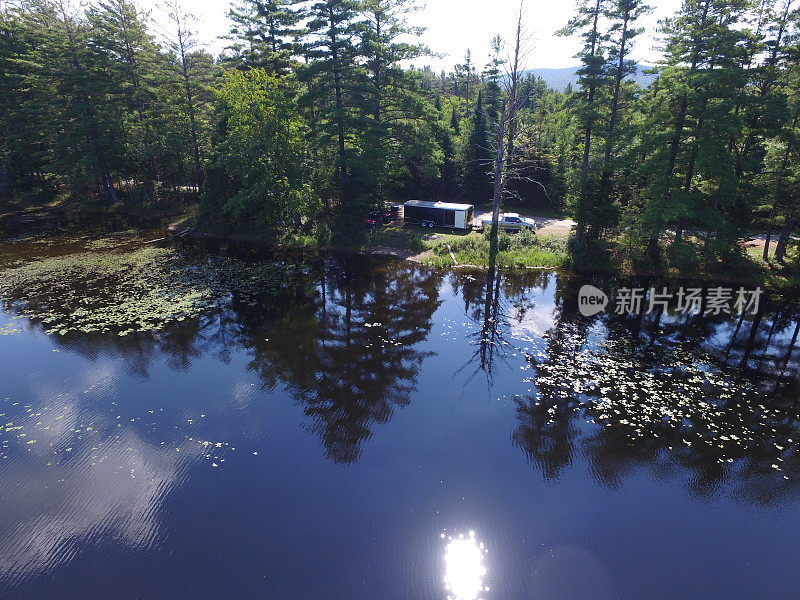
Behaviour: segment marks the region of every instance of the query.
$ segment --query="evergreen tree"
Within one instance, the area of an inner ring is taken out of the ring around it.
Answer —
[[[482,90],[478,95],[474,111],[470,121],[469,136],[463,152],[461,189],[463,197],[468,201],[474,203],[482,203],[491,198],[493,185],[491,175],[493,164],[494,154],[490,146],[487,119],[483,105]]]
[[[298,0],[238,0],[230,9],[228,15],[233,25],[230,33],[235,42],[231,48],[238,56],[242,66],[249,67],[262,67],[275,74],[285,74],[289,68],[291,60],[297,49],[296,39],[299,34],[298,26],[302,17]]]
[[[590,158],[593,139],[597,122],[600,118],[599,93],[606,82],[606,59],[604,55],[604,44],[608,38],[601,30],[601,18],[605,12],[609,0],[580,0],[577,5],[577,13],[559,33],[563,35],[579,34],[583,40],[583,48],[578,55],[582,64],[578,71],[581,91],[576,105],[578,114],[583,126],[583,137],[582,156],[575,210],[575,215],[577,222],[577,233],[579,241],[583,240],[592,209],[591,204]]]
[[[409,26],[406,17],[419,8],[415,0],[364,0],[361,11],[364,16],[361,37],[361,53],[365,61],[366,104],[361,107],[364,123],[360,135],[363,157],[359,165],[359,178],[362,182],[362,189],[373,202],[383,200],[399,181],[409,176],[413,178],[431,178],[437,170],[437,148],[433,129],[440,116],[425,96],[419,72],[404,69],[402,63],[419,57],[427,51],[423,46],[412,41],[421,34],[423,29]]]
[[[502,91],[500,86],[501,68],[503,62],[500,56],[502,49],[502,38],[498,35],[491,40],[491,57],[484,70],[483,74],[485,81],[485,91],[486,95],[485,100],[487,116],[490,122],[493,126],[497,125],[499,118],[499,108]]]
[[[117,122],[116,127],[123,135],[124,152],[122,169],[128,180],[139,176],[144,180],[147,198],[152,199],[155,192],[155,182],[157,178],[156,137],[153,107],[158,97],[158,85],[160,80],[158,51],[152,36],[146,31],[145,16],[128,0],[107,0],[92,8],[86,13],[91,31],[91,46],[95,53],[96,67],[105,73],[103,94],[108,98]]]
[[[451,113],[450,126],[456,136],[460,135],[461,131],[460,130],[460,121],[459,116],[457,111],[454,107]]]
[[[471,50],[468,49],[465,54],[464,63],[455,65],[453,76],[454,84],[454,91],[455,95],[463,97],[468,106],[471,106],[472,94],[475,84],[476,75],[474,66],[472,61]]]
[[[90,45],[90,29],[66,0],[50,1],[40,0],[29,4],[25,13],[26,25],[36,32],[37,43],[31,50],[28,75],[28,84],[41,90],[52,89],[56,94],[49,101],[46,110],[50,119],[44,131],[53,138],[49,144],[53,153],[52,169],[58,175],[67,176],[78,189],[90,182],[96,182],[108,202],[116,205],[118,199],[114,176],[122,164],[121,136],[115,111],[106,94],[106,77],[96,63],[97,57]]]
[[[626,89],[623,84],[625,79],[636,72],[636,63],[628,58],[635,38],[643,31],[636,27],[637,20],[651,10],[642,0],[617,0],[607,8],[606,17],[612,23],[609,36],[611,44],[609,52],[607,77],[612,83],[607,129],[604,133],[604,147],[599,188],[589,217],[590,237],[596,237],[600,230],[615,224],[617,219],[616,210],[611,196],[614,167],[615,150],[623,132],[630,136],[634,133],[621,125],[621,117],[624,110],[630,107],[635,99],[629,87]]]
[[[356,127],[354,107],[358,73],[357,61],[359,54],[356,42],[360,26],[357,20],[360,4],[354,0],[319,0],[308,8],[306,55],[310,61],[304,75],[310,84],[309,102],[317,107],[315,118],[318,122],[319,143],[326,144],[332,139],[335,144],[336,170],[338,174],[338,200],[346,204],[354,202],[355,194],[351,184],[350,174],[355,164],[353,138]]]
[[[746,35],[739,26],[746,7],[745,1],[701,0],[685,0],[678,15],[664,23],[664,32],[667,36],[665,64],[652,90],[643,126],[648,135],[645,146],[647,157],[641,173],[648,183],[644,191],[646,203],[641,214],[640,230],[647,236],[647,252],[652,259],[658,256],[658,241],[666,223],[676,222],[680,225],[690,216],[729,243],[737,237],[729,217],[736,191],[736,179],[728,134],[735,134],[740,122],[734,110],[746,81],[742,40]],[[699,174],[703,179],[703,186],[696,185]]]
[[[26,62],[33,54],[34,34],[21,8],[8,6],[0,10],[0,199],[7,198],[36,189],[40,191],[46,191],[45,167],[48,157],[43,133],[48,125],[49,105],[48,96],[30,84],[31,65]]]
[[[194,181],[197,188],[201,187],[203,176],[203,169],[201,155],[201,104],[204,93],[203,70],[203,55],[197,49],[196,33],[190,28],[195,17],[185,11],[179,0],[169,0],[167,6],[172,26],[171,36],[169,40],[169,46],[174,58],[174,71],[181,91],[180,98],[188,119],[188,126],[194,170]]]

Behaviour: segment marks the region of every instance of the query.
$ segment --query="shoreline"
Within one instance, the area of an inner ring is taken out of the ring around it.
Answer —
[[[489,265],[470,262],[447,264],[442,264],[433,260],[433,252],[430,248],[420,251],[399,246],[379,245],[373,247],[353,248],[332,245],[324,246],[300,244],[296,245],[276,243],[256,236],[231,233],[214,233],[191,228],[181,231],[173,227],[167,237],[203,242],[245,244],[251,244],[264,247],[274,251],[290,253],[303,251],[347,253],[356,255],[382,257],[403,260],[433,268],[463,269],[467,270],[488,271]],[[584,268],[573,265],[546,265],[498,264],[498,269],[514,271],[548,271],[556,273],[567,271],[588,278],[599,275],[632,280],[639,279],[653,279],[671,281],[688,281],[712,284],[724,284],[758,286],[775,293],[795,293],[798,288],[792,285],[782,285],[775,281],[763,280],[743,276],[721,277],[714,277],[707,274],[649,271],[628,272],[618,269]]]
[[[457,269],[488,270],[488,259],[480,246],[481,238],[476,233],[444,230],[429,232],[419,231],[397,222],[368,232],[361,247],[332,244],[319,244],[310,236],[297,239],[299,243],[271,241],[263,235],[209,230],[197,225],[194,211],[167,211],[154,215],[127,211],[104,213],[83,211],[78,207],[57,206],[42,210],[47,217],[25,228],[32,235],[48,236],[67,231],[84,231],[94,226],[100,229],[119,230],[126,227],[161,230],[164,238],[170,242],[185,240],[214,243],[248,244],[283,252],[340,252],[399,259],[427,266]],[[526,271],[560,271],[565,269],[576,273],[597,274],[630,279],[641,278],[755,285],[781,293],[800,291],[800,276],[788,265],[779,265],[774,262],[764,263],[751,251],[749,242],[743,245],[742,261],[737,265],[711,265],[718,272],[702,272],[703,267],[693,265],[687,272],[665,263],[664,268],[654,269],[648,265],[636,264],[622,255],[623,247],[609,242],[605,257],[599,254],[591,256],[589,264],[576,265],[567,249],[569,219],[550,218],[558,227],[549,234],[547,226],[538,231],[537,248],[518,248],[500,253],[497,268]],[[21,239],[15,235],[22,231],[5,231],[8,241]],[[54,223],[53,213],[69,218]],[[12,213],[37,214],[37,209]]]

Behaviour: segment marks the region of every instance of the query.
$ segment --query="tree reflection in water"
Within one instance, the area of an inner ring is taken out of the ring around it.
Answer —
[[[609,486],[619,486],[627,474],[646,467],[659,476],[681,471],[690,473],[692,490],[702,495],[726,486],[754,501],[769,502],[791,492],[800,477],[797,450],[800,417],[796,403],[800,368],[798,303],[772,296],[756,316],[735,317],[652,314],[625,318],[608,313],[588,319],[577,314],[577,292],[584,282],[605,289],[614,286],[612,280],[528,271],[479,273],[456,271],[446,276],[473,327],[468,333],[472,349],[454,380],[465,381],[464,388],[480,374],[489,387],[499,382],[499,364],[512,370],[507,382],[519,381],[519,366],[527,366],[533,394],[517,400],[518,425],[511,437],[548,479],[556,479],[580,456],[586,458],[596,479]],[[308,429],[318,436],[331,460],[344,463],[356,461],[377,424],[388,423],[396,407],[409,403],[421,365],[435,344],[427,340],[440,299],[441,274],[406,262],[382,262],[353,256],[277,258],[255,261],[269,271],[247,270],[255,283],[244,287],[230,282],[240,272],[227,266],[219,276],[205,256],[203,277],[212,279],[220,299],[198,317],[167,325],[160,331],[119,336],[113,333],[70,333],[52,338],[65,348],[94,360],[104,355],[122,359],[130,374],[147,379],[152,363],[165,354],[172,369],[187,370],[198,357],[214,353],[223,363],[245,350],[250,371],[258,375],[263,389],[286,388],[305,411]],[[77,280],[80,298],[91,300],[93,291]],[[537,331],[524,330],[533,319]],[[645,282],[657,288],[668,282]],[[114,293],[108,284],[101,293]]]
[[[465,375],[462,386],[465,391],[480,373],[484,375],[487,389],[493,386],[499,364],[513,369],[521,350],[520,341],[533,341],[517,339],[512,330],[512,321],[522,321],[532,306],[529,294],[532,290],[543,291],[548,286],[551,273],[532,270],[504,273],[494,267],[485,272],[454,272],[451,277],[451,285],[454,295],[460,295],[463,300],[465,316],[479,326],[469,337],[470,342],[475,348],[466,362],[454,373],[454,379]]]
[[[249,366],[258,373],[265,388],[285,383],[303,406],[305,414],[311,419],[310,429],[319,436],[329,457],[338,462],[346,463],[358,460],[363,442],[370,438],[374,424],[387,424],[395,407],[408,404],[421,362],[430,354],[416,348],[431,331],[431,317],[439,304],[438,293],[439,276],[409,263],[394,262],[380,266],[366,264],[352,256],[326,259],[315,270],[319,294],[300,314],[293,314],[272,325],[266,337],[254,336],[252,342],[253,358]]]
[[[690,489],[701,496],[728,486],[739,496],[755,502],[771,503],[786,495],[796,494],[800,479],[800,460],[797,452],[800,439],[800,408],[795,401],[798,364],[791,359],[797,339],[798,314],[796,305],[769,305],[758,315],[741,320],[734,326],[728,318],[670,316],[662,313],[626,318],[608,314],[588,319],[577,314],[577,285],[563,277],[559,283],[551,329],[545,334],[546,350],[542,359],[528,357],[535,374],[535,394],[518,400],[519,427],[511,437],[548,479],[557,479],[579,454],[587,459],[595,479],[610,487],[618,487],[627,474],[646,468],[659,477],[684,469],[690,474]],[[728,367],[738,350],[740,363],[759,370],[758,377]]]
[[[439,305],[439,275],[407,262],[375,260],[357,256],[311,257],[279,257],[232,250],[238,261],[213,248],[214,253],[187,251],[183,269],[201,271],[218,298],[198,317],[165,324],[160,331],[131,333],[122,337],[115,332],[73,332],[54,338],[61,346],[93,360],[110,355],[122,360],[130,375],[148,379],[152,361],[166,354],[168,366],[179,371],[188,370],[195,359],[213,352],[226,364],[234,353],[243,349],[251,355],[248,368],[258,376],[265,390],[285,385],[300,403],[309,420],[309,429],[321,439],[328,457],[344,464],[359,459],[362,444],[369,438],[375,425],[388,423],[396,406],[408,405],[421,362],[431,354],[418,348],[431,331],[431,317]],[[107,283],[94,287],[75,277],[61,284],[76,286],[81,298],[90,303],[95,295],[114,296],[114,288]],[[50,298],[26,298],[26,302],[41,301],[41,313],[66,309]],[[14,310],[10,302],[5,309]]]

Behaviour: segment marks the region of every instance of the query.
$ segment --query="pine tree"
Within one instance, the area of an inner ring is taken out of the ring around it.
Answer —
[[[351,187],[351,171],[355,163],[351,142],[355,128],[354,117],[354,91],[356,87],[358,49],[356,41],[360,26],[357,20],[359,3],[354,0],[320,0],[309,7],[307,13],[308,20],[306,25],[308,32],[305,50],[310,62],[303,77],[308,80],[310,88],[309,101],[317,107],[317,116],[321,137],[318,141],[324,144],[328,140],[335,140],[336,170],[338,174],[338,200],[345,204],[354,202],[355,191]]]
[[[288,72],[292,57],[297,49],[296,39],[300,33],[298,28],[302,15],[298,5],[298,0],[239,0],[230,9],[228,15],[233,25],[230,33],[235,42],[231,48],[238,56],[243,67],[263,67],[270,73],[283,74]]]
[[[43,192],[48,188],[45,173],[45,167],[48,157],[43,133],[46,129],[50,103],[47,94],[31,85],[30,75],[31,65],[27,63],[32,56],[36,37],[31,29],[21,8],[8,6],[0,10],[0,198],[9,197],[35,189]]]
[[[113,177],[122,164],[121,135],[112,105],[106,93],[106,77],[96,64],[96,57],[90,46],[90,29],[66,0],[51,2],[41,0],[29,3],[25,13],[26,25],[36,32],[38,42],[27,59],[33,67],[28,71],[28,83],[35,88],[48,89],[52,86],[58,95],[50,99],[50,105],[46,110],[52,120],[46,130],[52,137],[53,170],[60,175],[69,177],[73,186],[79,187],[87,183],[87,179],[97,182],[107,201],[115,205],[119,201]]]
[[[493,161],[494,155],[490,146],[487,119],[483,105],[482,90],[478,95],[474,111],[470,121],[470,133],[463,152],[462,165],[462,180],[461,185],[463,197],[468,201],[475,203],[483,203],[492,197],[492,180],[490,173],[493,167]]]
[[[583,125],[583,146],[575,212],[578,239],[582,243],[592,208],[591,203],[590,161],[593,138],[596,133],[595,128],[600,116],[598,97],[599,93],[606,82],[604,47],[607,37],[601,30],[601,18],[605,12],[608,0],[580,0],[577,5],[577,13],[559,33],[563,35],[579,34],[583,40],[583,48],[578,55],[582,64],[578,70],[580,89],[579,100],[577,104],[579,115]]]
[[[157,47],[145,24],[146,17],[128,0],[107,0],[88,10],[87,16],[91,30],[91,46],[94,51],[97,68],[104,72],[105,93],[111,104],[118,130],[122,132],[124,145],[123,170],[128,180],[141,178],[145,184],[145,196],[153,200],[157,176],[156,137],[153,107],[158,98],[158,72],[159,60]]]
[[[195,17],[184,10],[180,0],[168,0],[167,7],[172,27],[168,44],[173,56],[173,69],[180,91],[180,99],[188,120],[188,135],[190,140],[194,171],[194,183],[197,188],[201,188],[203,177],[203,168],[201,154],[201,116],[204,91],[203,73],[204,69],[204,54],[197,51],[196,33],[190,28]]]
[[[750,210],[767,214],[766,222],[768,229],[763,258],[769,260],[771,228],[776,217],[787,224],[777,196],[770,191],[771,185],[758,185],[770,179],[762,175],[768,154],[790,138],[785,135],[787,127],[792,130],[791,85],[786,86],[786,76],[790,73],[798,13],[794,0],[763,0],[754,12],[755,30],[752,37],[747,69],[750,79],[736,112],[741,111],[743,130],[740,139],[732,139],[731,143],[736,149],[736,172],[740,182],[737,201],[740,219],[749,219]],[[770,157],[772,168],[783,173],[782,160],[776,163],[774,155]],[[787,231],[784,226],[782,236]]]
[[[362,191],[374,202],[379,202],[405,177],[432,177],[438,166],[434,164],[436,152],[434,126],[440,117],[422,89],[423,79],[418,72],[404,69],[403,62],[416,59],[428,51],[416,41],[423,30],[408,24],[408,15],[420,9],[415,0],[364,0],[361,10],[364,19],[362,27],[360,53],[364,58],[365,96],[366,103],[360,107],[363,121],[360,137],[363,157],[359,165],[359,179],[363,182]]]
[[[471,55],[471,50],[468,49],[465,54],[464,63],[455,65],[454,72],[454,93],[463,97],[468,106],[471,105],[472,96],[472,92],[475,85],[476,74]]]
[[[451,114],[450,125],[451,128],[457,137],[461,132],[460,129],[460,121],[458,113],[455,107],[454,107]]]
[[[607,129],[604,133],[604,147],[599,188],[590,219],[590,236],[595,238],[601,229],[613,225],[616,221],[615,209],[611,195],[614,167],[615,149],[623,131],[620,126],[621,113],[633,103],[631,91],[626,92],[623,84],[625,79],[636,72],[636,63],[628,58],[632,48],[634,40],[643,30],[636,28],[636,21],[651,10],[642,0],[617,0],[606,10],[606,16],[612,24],[609,37],[612,44],[609,52],[607,77],[612,83]]]
[[[734,110],[746,81],[743,32],[739,26],[747,3],[742,0],[686,0],[677,16],[665,22],[666,58],[658,80],[651,90],[644,130],[648,132],[645,147],[646,159],[641,172],[648,182],[644,193],[646,204],[641,214],[641,229],[647,237],[647,254],[654,259],[658,257],[658,242],[667,222],[680,223],[691,216],[726,241],[736,238],[729,219],[737,185],[728,134],[738,135],[739,119]],[[702,188],[694,185],[700,173],[704,181]]]
[[[503,62],[500,56],[502,49],[502,38],[498,35],[491,40],[491,52],[490,59],[485,68],[483,74],[485,81],[485,89],[486,97],[485,101],[487,116],[490,122],[493,126],[497,125],[499,118],[499,108],[502,91],[500,85],[501,67]]]

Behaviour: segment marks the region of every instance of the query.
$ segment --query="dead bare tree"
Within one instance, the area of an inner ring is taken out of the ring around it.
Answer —
[[[507,84],[507,99],[503,103],[497,139],[497,149],[495,167],[495,184],[493,202],[492,224],[490,234],[490,261],[493,269],[498,244],[499,226],[499,216],[507,189],[506,184],[511,180],[528,180],[541,186],[548,198],[546,187],[539,182],[523,174],[524,168],[530,166],[530,161],[517,160],[523,147],[518,144],[518,138],[521,132],[520,110],[526,99],[520,96],[520,81],[529,55],[532,49],[531,37],[526,32],[524,26],[524,0],[520,0],[515,30],[513,53],[507,62],[506,80]]]

